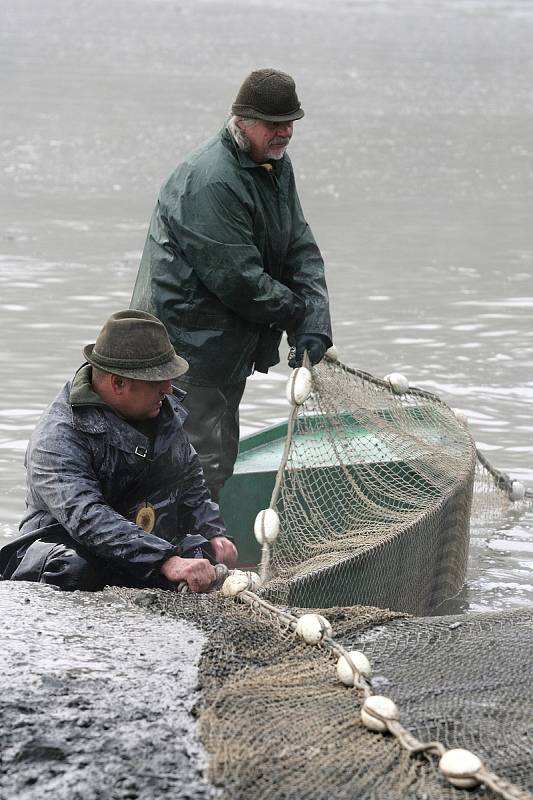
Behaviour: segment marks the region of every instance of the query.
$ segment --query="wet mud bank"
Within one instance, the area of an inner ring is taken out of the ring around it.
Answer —
[[[127,606],[111,593],[63,593],[39,584],[1,582],[0,587],[0,613],[2,620],[0,639],[0,800],[30,800],[46,797],[72,800],[185,798],[192,800],[218,796],[205,776],[207,760],[198,737],[196,721],[191,711],[197,701],[197,665],[205,639],[204,634],[190,623],[157,615],[145,607],[146,594],[139,592],[138,605]]]

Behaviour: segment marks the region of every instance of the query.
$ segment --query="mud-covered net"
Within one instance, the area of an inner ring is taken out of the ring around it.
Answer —
[[[476,447],[467,429],[448,406],[431,394],[415,388],[397,394],[387,382],[327,360],[313,370],[313,387],[309,398],[299,407],[276,506],[281,520],[281,533],[272,551],[270,596],[278,601],[301,606],[346,605],[356,603],[392,608],[424,614],[461,590],[465,574],[468,549],[469,522],[476,462]]]

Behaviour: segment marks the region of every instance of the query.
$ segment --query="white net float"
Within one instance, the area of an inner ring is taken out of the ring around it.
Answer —
[[[328,619],[322,615],[320,614],[316,614],[324,629],[325,633],[324,635],[331,636],[332,636],[333,630],[331,625]]]
[[[311,371],[305,367],[299,367],[294,369],[287,383],[286,392],[287,401],[293,405],[300,405],[305,402],[312,390],[312,378]]]
[[[439,768],[443,775],[449,780],[451,784],[459,788],[472,788],[482,782],[474,776],[482,767],[483,765],[480,759],[470,751],[460,748],[455,748],[447,751],[441,758],[439,764]]]
[[[400,717],[399,710],[395,703],[389,698],[379,695],[372,695],[365,700],[361,710],[361,719],[364,725],[370,730],[378,732],[386,732],[388,729],[385,720],[394,721],[398,721]]]
[[[249,583],[249,589],[254,592],[259,588],[261,584],[261,580],[259,575],[255,572],[251,571],[248,571],[245,573],[248,579]]]
[[[454,414],[459,423],[465,427],[468,427],[468,417],[466,413],[463,409],[457,408],[451,408]]]
[[[385,376],[384,380],[388,382],[393,392],[400,395],[405,394],[409,389],[410,385],[408,380],[405,375],[400,373],[394,372]]]
[[[312,645],[317,644],[326,636],[331,636],[332,632],[332,628],[328,620],[320,614],[304,614],[298,620],[295,631],[305,642]]]
[[[343,655],[339,657],[337,664],[337,674],[341,682],[347,686],[353,686],[360,674],[368,679],[371,677],[372,671],[370,663],[365,654],[360,651],[353,650],[348,652],[349,659]]]
[[[331,347],[326,350],[325,357],[327,359],[330,361],[335,362],[339,360],[338,351],[336,346],[332,345]]]
[[[246,573],[233,572],[224,582],[222,586],[222,595],[229,598],[231,597],[235,597],[243,591],[249,588],[249,579]]]
[[[520,501],[524,499],[526,491],[524,484],[518,480],[514,480],[511,486],[510,499],[514,502]]]
[[[238,574],[246,576],[248,583],[248,590],[254,591],[261,586],[261,580],[259,575],[255,572],[251,571],[246,571],[238,569],[234,569],[231,571],[233,575]]]
[[[278,537],[280,529],[280,523],[278,514],[274,509],[269,508],[260,511],[257,515],[254,524],[254,535],[259,544],[272,544]]]

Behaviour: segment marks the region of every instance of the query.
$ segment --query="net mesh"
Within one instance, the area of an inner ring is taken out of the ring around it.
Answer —
[[[323,648],[307,646],[284,627],[244,606],[216,595],[202,597],[150,591],[153,610],[193,621],[209,634],[200,665],[201,702],[197,709],[202,737],[209,755],[209,778],[222,789],[222,797],[234,800],[329,800],[335,798],[379,800],[495,798],[499,795],[484,787],[466,791],[453,788],[438,771],[438,759],[424,754],[410,756],[393,737],[369,732],[359,720],[363,694],[338,682],[334,661]],[[523,791],[533,790],[531,747],[533,701],[530,687],[533,652],[533,612],[523,611],[465,617],[407,618],[406,614],[361,606],[323,610],[332,623],[335,639],[348,648],[363,649],[373,664],[372,690],[391,697],[401,709],[403,724],[422,740],[437,739],[448,747],[467,747]],[[140,593],[125,589],[114,590],[133,603]]]
[[[273,600],[301,606],[343,605],[357,603],[393,608],[419,614],[424,614],[458,592],[464,581],[468,549],[468,531],[477,451],[467,428],[461,424],[450,408],[430,394],[414,388],[397,395],[388,383],[330,361],[325,361],[313,370],[313,389],[297,416],[277,504],[282,532],[273,549],[270,567],[274,579],[267,590]]]
[[[466,568],[470,514],[473,506],[478,520],[492,517],[509,503],[511,480],[480,458],[468,430],[439,398],[414,388],[398,396],[387,383],[335,363],[324,363],[313,371],[313,392],[299,410],[272,499],[281,519],[281,533],[271,552],[269,579],[251,604],[222,598],[219,593],[202,596],[114,589],[127,602],[151,603],[155,611],[186,619],[202,627],[208,637],[199,668],[201,699],[197,712],[209,760],[209,776],[227,800],[331,800],[367,800],[451,800],[505,797],[520,800],[533,797],[531,672],[533,660],[533,609],[484,615],[428,617],[422,615],[461,589]],[[360,713],[366,691],[346,687],[337,679],[334,650],[305,644],[282,619],[288,614],[299,614],[319,607],[332,624],[334,641],[348,650],[363,650],[374,667],[369,692],[388,696],[400,707],[402,724],[418,741],[439,741],[444,748],[469,748],[493,771],[511,783],[498,792],[487,785],[468,790],[454,788],[438,770],[438,758],[429,752],[410,754],[397,737],[372,733],[362,724]],[[281,614],[265,612],[269,601]]]

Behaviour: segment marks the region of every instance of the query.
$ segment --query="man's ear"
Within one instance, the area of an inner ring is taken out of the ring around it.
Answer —
[[[123,395],[126,386],[127,380],[123,377],[115,374],[111,374],[110,379],[111,386],[115,395]]]

